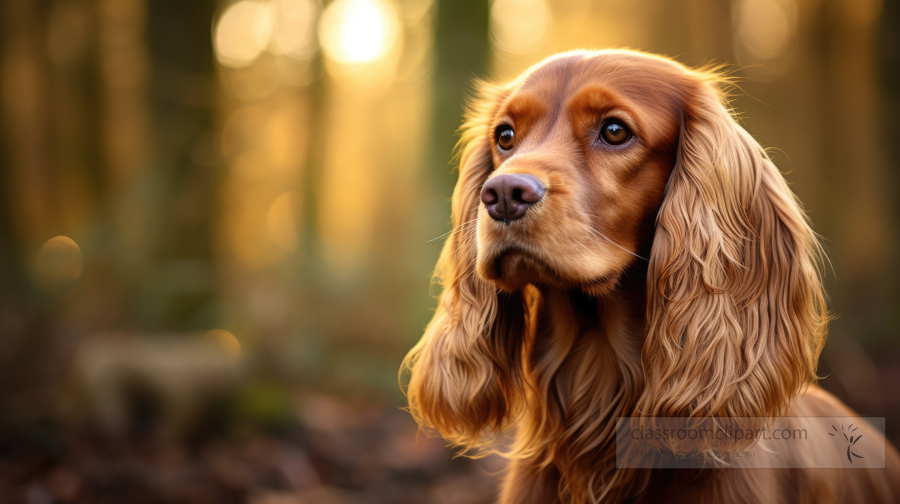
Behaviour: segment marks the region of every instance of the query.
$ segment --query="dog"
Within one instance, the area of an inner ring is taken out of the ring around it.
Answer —
[[[730,419],[781,419],[789,429],[810,428],[814,417],[856,417],[852,411],[815,384],[818,357],[825,341],[828,316],[820,276],[821,248],[796,197],[762,147],[734,120],[726,95],[730,80],[715,69],[692,69],[664,57],[626,50],[574,51],[550,57],[506,85],[479,84],[462,130],[459,178],[452,197],[452,226],[434,275],[443,287],[437,309],[422,338],[404,360],[401,371],[412,417],[472,456],[499,450],[512,459],[500,494],[501,503],[682,502],[900,502],[900,459],[892,446],[886,445],[883,469],[815,468],[816,460],[839,461],[843,448],[808,442],[790,455],[756,441],[732,444],[756,452],[763,468],[752,469],[722,464],[699,468],[619,467],[616,456],[617,418],[684,418],[706,423]],[[696,449],[715,463],[712,444],[689,446],[663,443],[663,450]],[[886,444],[881,432],[863,421],[856,436]]]

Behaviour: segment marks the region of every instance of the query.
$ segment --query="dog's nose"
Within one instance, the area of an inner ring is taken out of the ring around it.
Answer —
[[[541,200],[546,190],[545,186],[534,176],[520,173],[508,173],[492,177],[484,185],[481,194],[481,200],[485,205],[490,216],[495,220],[509,221],[518,219],[524,216],[527,208]]]

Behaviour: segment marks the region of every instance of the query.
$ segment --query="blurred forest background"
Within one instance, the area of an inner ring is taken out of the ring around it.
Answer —
[[[399,363],[430,318],[429,276],[449,226],[449,198],[455,178],[449,161],[472,77],[510,78],[547,55],[575,48],[631,47],[670,55],[687,64],[731,63],[743,87],[735,102],[747,129],[768,148],[808,210],[834,264],[826,279],[835,319],[820,367],[822,383],[865,416],[887,416],[888,437],[900,444],[900,333],[897,200],[900,178],[900,4],[878,0],[332,0],[1,0],[0,5],[0,502],[483,503],[492,501],[499,460],[453,460],[441,441],[417,436],[395,379]]]

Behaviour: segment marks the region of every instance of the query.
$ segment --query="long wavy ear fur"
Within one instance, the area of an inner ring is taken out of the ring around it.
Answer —
[[[670,178],[658,217],[648,274],[648,329],[642,355],[645,372],[645,388],[636,409],[640,415],[660,417],[769,417],[783,414],[792,398],[815,378],[817,359],[825,338],[826,313],[819,271],[820,246],[794,194],[760,145],[730,116],[714,76],[696,73],[696,89],[687,93],[677,161]]]
[[[480,449],[490,444],[494,435],[504,431],[518,413],[524,384],[521,363],[525,326],[525,309],[521,294],[499,293],[494,286],[477,276],[474,268],[476,244],[473,230],[480,200],[480,190],[492,168],[489,127],[491,114],[502,92],[482,84],[481,95],[470,108],[460,143],[463,147],[458,181],[452,199],[452,232],[446,242],[435,272],[435,278],[443,287],[436,312],[421,339],[405,358],[401,368],[401,382],[408,372],[407,396],[410,411],[420,425],[431,427],[448,440],[468,449]]]

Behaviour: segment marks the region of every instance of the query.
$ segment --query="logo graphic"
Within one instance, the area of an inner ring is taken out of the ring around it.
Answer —
[[[854,445],[864,436],[861,434],[854,437],[853,433],[860,427],[853,428],[853,424],[850,424],[845,431],[844,424],[841,424],[841,433],[847,442],[847,457],[851,464],[854,462],[851,456],[859,458],[866,458],[860,455],[859,455],[853,451]],[[838,437],[833,433],[829,432],[829,436]],[[838,432],[835,426],[832,424],[833,431]],[[851,435],[848,438],[847,432]]]

